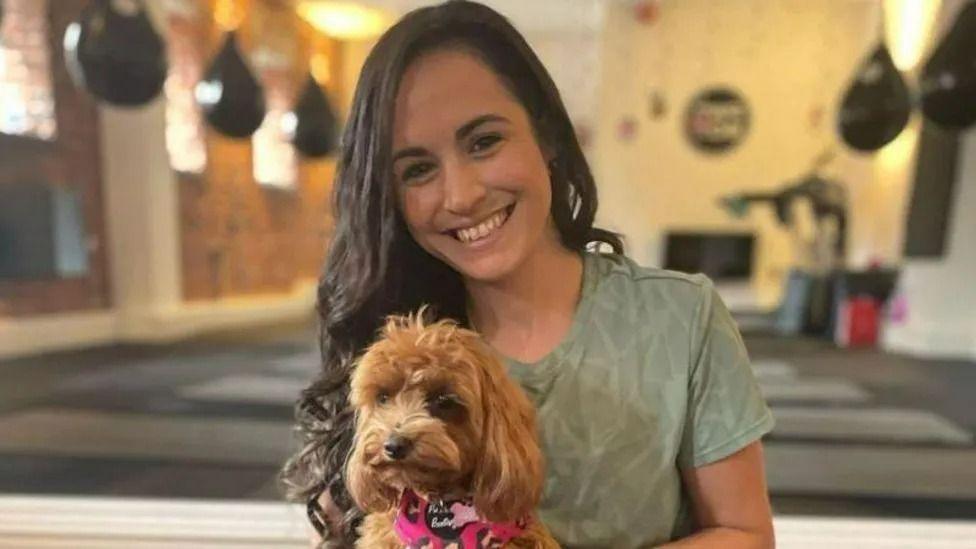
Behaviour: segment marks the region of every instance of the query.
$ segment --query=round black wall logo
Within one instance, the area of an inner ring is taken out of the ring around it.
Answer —
[[[751,116],[749,108],[743,97],[735,90],[723,87],[714,87],[702,91],[693,98],[686,112],[685,129],[688,138],[695,147],[703,152],[714,153],[727,152],[743,141],[749,129]]]

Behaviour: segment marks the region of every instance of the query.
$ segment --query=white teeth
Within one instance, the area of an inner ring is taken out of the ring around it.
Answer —
[[[476,226],[468,228],[456,230],[456,236],[462,242],[467,243],[484,238],[503,224],[507,216],[507,211],[503,210]]]

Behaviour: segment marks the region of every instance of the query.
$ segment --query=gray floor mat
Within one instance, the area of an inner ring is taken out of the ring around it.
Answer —
[[[875,408],[869,409],[853,408],[795,407],[773,406],[772,411],[777,424],[772,434],[777,437],[786,437],[840,441],[854,441],[911,444],[933,444],[970,445],[973,441],[972,434],[945,418],[929,411],[893,408]],[[976,469],[976,460],[972,464]]]
[[[199,417],[156,416],[133,414],[116,414],[67,409],[48,408],[20,412],[0,417],[0,452],[17,454],[62,455],[81,457],[132,457],[243,464],[281,464],[291,449],[291,423]]]
[[[248,375],[231,375],[180,388],[176,392],[179,397],[192,400],[214,401],[242,403],[275,404],[292,407],[298,399],[302,391],[308,384],[306,380],[280,376]]]
[[[771,492],[778,494],[829,495],[855,496],[859,497],[976,499],[976,449],[955,449],[905,448],[806,443],[766,442],[765,449],[768,482]]]
[[[856,383],[842,378],[796,378],[766,377],[759,379],[760,388],[765,398],[770,402],[807,401],[830,402],[861,403],[869,401],[871,397],[869,392]]]

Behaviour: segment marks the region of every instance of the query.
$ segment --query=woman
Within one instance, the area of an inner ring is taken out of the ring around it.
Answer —
[[[731,318],[706,278],[641,268],[623,256],[618,236],[592,227],[597,205],[595,185],[553,81],[521,36],[502,16],[478,3],[457,1],[410,12],[380,39],[363,67],[344,139],[335,190],[336,231],[319,291],[323,373],[305,393],[298,414],[306,445],[283,472],[293,497],[312,502],[310,516],[328,530],[325,547],[351,544],[358,515],[345,490],[341,473],[353,430],[346,404],[348,377],[355,356],[369,344],[385,314],[410,312],[429,302],[440,315],[455,318],[475,329],[509,362],[511,372],[537,404],[549,477],[539,516],[566,547],[644,547],[670,543],[669,547],[771,547],[772,529],[759,438],[771,429],[772,419],[756,387],[744,348]],[[615,254],[586,252],[588,245],[608,245]]]

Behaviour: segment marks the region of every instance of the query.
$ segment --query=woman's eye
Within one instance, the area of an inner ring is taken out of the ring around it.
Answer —
[[[430,174],[434,169],[433,163],[425,162],[418,163],[412,164],[405,169],[401,175],[401,180],[406,183],[415,182],[421,180]]]
[[[494,134],[488,134],[479,137],[471,144],[471,152],[476,153],[487,151],[501,141],[501,137]]]

